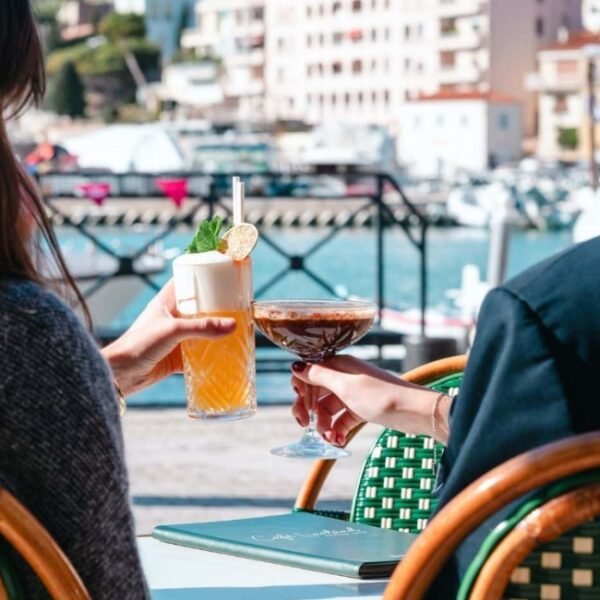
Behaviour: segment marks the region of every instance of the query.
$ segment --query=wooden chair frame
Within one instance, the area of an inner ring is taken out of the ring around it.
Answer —
[[[30,566],[34,572],[38,576],[53,600],[92,600],[82,581],[67,557],[62,551],[41,523],[7,490],[0,489],[0,534],[21,556]],[[0,581],[0,600],[7,599],[6,590]]]
[[[600,432],[592,432],[552,443],[522,454],[495,468],[468,486],[441,510],[415,541],[408,553],[395,570],[384,595],[384,600],[421,600],[432,582],[460,543],[483,522],[504,506],[530,492],[550,483],[574,474],[600,467]]]
[[[401,376],[403,380],[420,385],[426,385],[445,376],[465,371],[467,360],[465,355],[461,355],[432,362],[408,372]],[[294,509],[299,510],[314,510],[319,495],[328,476],[335,464],[336,460],[317,460],[305,480],[298,494]],[[364,425],[360,424],[348,434],[345,446],[357,435]]]
[[[511,574],[534,549],[541,544],[553,541],[565,533],[600,513],[600,482],[573,490],[546,503],[525,517],[496,547],[484,565],[469,596],[470,600],[501,600],[509,583]]]

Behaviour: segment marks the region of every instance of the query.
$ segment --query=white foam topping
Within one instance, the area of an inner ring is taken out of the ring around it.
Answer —
[[[178,311],[185,315],[240,310],[248,307],[252,297],[252,282],[250,262],[236,263],[229,257],[216,251],[202,253],[186,254],[176,258],[173,262],[173,270],[175,290]]]

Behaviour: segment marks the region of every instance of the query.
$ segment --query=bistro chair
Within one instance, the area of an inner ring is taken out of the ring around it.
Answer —
[[[13,548],[26,562],[38,577],[53,600],[91,600],[89,593],[67,557],[41,523],[7,490],[0,488],[0,539],[5,544],[0,545],[0,600],[27,600],[23,594],[7,551],[7,546]]]
[[[418,533],[425,528],[436,506],[432,492],[434,487],[434,441],[431,437],[409,435],[385,428],[372,447],[364,463],[359,479],[350,512],[322,511],[315,509],[319,494],[336,461],[332,460],[317,460],[306,479],[297,498],[294,510],[298,512],[305,511],[389,529]],[[466,356],[457,356],[436,361],[404,374],[401,379],[453,395],[458,392],[466,364]],[[348,435],[347,444],[357,435],[363,426],[359,425]],[[442,448],[439,444],[437,455],[440,456]]]
[[[522,454],[502,464],[478,479],[459,494],[432,519],[427,529],[421,533],[395,571],[385,592],[384,600],[420,600],[455,549],[470,533],[500,509],[532,492],[537,492],[519,507],[508,520],[498,526],[483,544],[480,554],[473,562],[457,598],[475,600],[497,600],[501,598],[535,600],[591,599],[600,597],[600,588],[593,581],[600,582],[600,528],[597,523],[587,521],[600,513],[600,432],[593,432],[559,441]]]

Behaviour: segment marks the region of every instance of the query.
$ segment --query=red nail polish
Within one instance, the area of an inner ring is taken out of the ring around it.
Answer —
[[[296,418],[296,420],[299,426],[302,426],[302,423],[300,419],[298,418]]]
[[[305,363],[301,362],[294,362],[292,365],[292,370],[297,373],[301,373],[305,370],[306,366]]]

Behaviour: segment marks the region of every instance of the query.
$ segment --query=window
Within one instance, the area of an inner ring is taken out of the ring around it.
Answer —
[[[554,114],[565,114],[568,110],[568,105],[567,96],[564,94],[558,94],[555,99]]]
[[[387,27],[384,31],[384,37],[385,41],[389,41],[390,39],[390,29],[388,28]]]
[[[438,115],[436,119],[436,124],[438,127],[442,127],[444,124],[444,116],[442,115]]]
[[[360,0],[353,0],[352,5],[352,11],[355,12],[360,12],[362,9],[362,1]]]
[[[391,8],[390,7],[390,0],[384,0],[384,7],[387,9]]]
[[[421,118],[419,115],[415,115],[414,120],[414,127],[416,128],[420,127],[421,123]]]
[[[467,127],[469,123],[469,119],[467,115],[466,114],[462,114],[460,120],[461,126],[466,127]]]
[[[390,102],[390,92],[389,90],[385,90],[384,93],[384,102],[386,106],[388,106]]]
[[[404,37],[407,42],[410,38],[411,33],[411,29],[410,25],[406,25],[404,29]]]
[[[319,63],[317,68],[319,76],[323,76],[324,72],[324,67],[322,63]]]
[[[376,104],[377,102],[377,92],[375,91],[374,90],[371,94],[371,100],[372,104]]]
[[[312,65],[308,65],[306,70],[307,76],[308,78],[312,77],[313,71],[313,67]]]
[[[279,51],[280,51],[284,50],[285,46],[285,39],[283,38],[278,38],[277,43],[277,47]]]
[[[257,21],[262,21],[264,18],[264,8],[262,7],[254,7],[251,12],[252,20]]]
[[[384,61],[383,68],[385,73],[388,73],[390,70],[390,60],[389,58],[385,58]]]
[[[363,34],[362,30],[358,29],[355,29],[350,32],[350,36],[351,40],[355,43],[360,42],[363,38]]]
[[[340,45],[342,42],[344,37],[343,33],[339,32],[335,32],[333,35],[333,43],[336,45]]]
[[[309,20],[312,16],[312,8],[311,6],[307,6],[306,11],[306,15]]]
[[[440,21],[440,31],[443,36],[451,36],[457,34],[457,28],[456,19],[452,18],[445,18]]]
[[[404,61],[404,69],[405,71],[409,71],[411,67],[411,59],[407,57]]]
[[[319,16],[323,17],[325,13],[325,9],[324,5],[321,4],[319,7]]]
[[[325,38],[324,34],[320,34],[319,37],[319,42],[320,46],[323,46],[325,42]]]
[[[372,0],[371,5],[371,7],[374,11],[377,7],[377,0]]]
[[[332,13],[335,15],[336,14],[341,10],[342,6],[341,7],[341,2],[334,2],[332,9]]]
[[[324,104],[324,94],[320,94],[319,97],[319,104],[322,108]]]
[[[307,47],[311,47],[312,45],[312,37],[311,35],[307,35],[306,40]]]
[[[509,129],[510,125],[510,120],[509,115],[505,113],[501,113],[499,116],[498,121],[498,125],[501,130],[505,130]]]
[[[456,62],[456,53],[452,52],[440,52],[440,64],[443,69],[450,69],[454,67]]]
[[[342,71],[342,66],[341,62],[337,61],[335,62],[334,62],[332,66],[332,70],[334,74],[340,74]]]
[[[337,103],[337,96],[334,94],[332,94],[331,97],[331,103],[332,107],[335,107]]]
[[[370,63],[370,67],[371,71],[376,71],[377,67],[377,63],[376,59],[372,59]]]
[[[284,81],[285,77],[285,72],[283,68],[281,67],[277,69],[277,79],[280,83]]]
[[[357,96],[357,99],[359,106],[362,106],[364,100],[364,96],[362,92],[359,92]]]
[[[345,95],[345,102],[346,106],[349,106],[351,101],[350,93],[346,92]]]
[[[543,37],[544,35],[544,22],[543,18],[539,17],[536,19],[535,30],[536,28],[536,33],[538,37]]]
[[[377,31],[376,29],[372,29],[371,32],[371,39],[372,41],[376,41],[377,39]]]
[[[352,73],[354,74],[358,74],[362,73],[363,68],[362,61],[359,59],[352,61]]]

